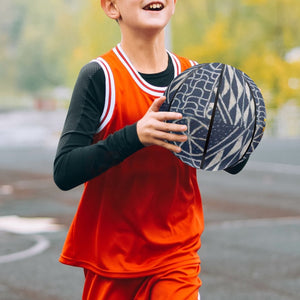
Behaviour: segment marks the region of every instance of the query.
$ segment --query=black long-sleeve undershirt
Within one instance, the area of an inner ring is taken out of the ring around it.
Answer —
[[[129,125],[117,131],[109,136],[105,139],[93,144],[93,138],[98,128],[100,117],[103,111],[105,98],[105,78],[104,73],[99,64],[95,62],[90,62],[81,69],[74,88],[70,104],[54,162],[54,180],[57,186],[63,190],[69,190],[99,175],[108,169],[118,164],[132,154],[144,147],[139,140],[136,129],[136,124]],[[140,74],[144,79],[153,85],[160,86],[168,86],[174,76],[174,72],[173,65],[169,56],[169,63],[166,70],[157,74]],[[237,173],[244,167],[245,163],[225,170],[233,175]]]

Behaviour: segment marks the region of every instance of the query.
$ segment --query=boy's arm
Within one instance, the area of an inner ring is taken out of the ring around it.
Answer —
[[[96,133],[99,123],[99,119],[103,110],[105,95],[105,79],[104,74],[100,66],[96,63],[89,63],[81,70],[74,88],[73,94],[61,137],[59,142],[54,164],[54,180],[58,187],[64,190],[68,190],[77,186],[97,176],[111,167],[119,163],[130,155],[143,147],[138,138],[135,124],[127,126],[111,135],[106,139],[92,145],[94,134]]]

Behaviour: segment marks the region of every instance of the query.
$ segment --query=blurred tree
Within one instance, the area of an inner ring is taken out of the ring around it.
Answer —
[[[20,0],[4,1],[4,10],[1,9],[0,18],[1,39],[0,50],[0,61],[1,65],[0,72],[2,91],[6,89],[17,91],[24,91],[30,93],[36,93],[65,83],[66,77],[66,71],[69,60],[67,59],[69,51],[75,47],[71,38],[73,29],[70,22],[71,18],[74,27],[73,18],[78,9],[71,9],[77,6],[74,1],[64,1],[54,0],[50,2],[38,2],[34,4]]]
[[[20,88],[29,92],[35,93],[53,87],[62,83],[65,79],[64,56],[67,55],[67,44],[66,37],[70,33],[65,31],[68,23],[68,17],[65,4],[58,0],[54,0],[47,4],[47,9],[45,9],[44,2],[38,2],[33,5],[27,6],[28,13],[26,14],[25,24],[19,46],[21,50],[18,52],[17,61],[19,70],[17,78],[17,83]],[[62,17],[65,23],[60,22]]]
[[[73,49],[70,56],[70,61],[68,73],[71,80],[73,82],[77,76],[79,71],[82,66],[112,48],[120,39],[118,24],[106,16],[102,10],[99,0],[91,0],[84,3],[81,11],[78,15],[77,23],[78,29],[77,35],[78,37],[76,45]]]
[[[241,69],[249,75],[262,89],[268,108],[277,108],[292,98],[300,104],[300,71],[298,62],[288,63],[285,59],[286,53],[292,48],[300,45],[300,27],[295,25],[300,15],[300,10],[297,9],[299,0],[247,0],[207,1],[201,0],[196,2],[192,0],[185,0],[185,2],[178,2],[176,16],[173,20],[173,32],[176,32],[174,47],[175,51],[192,58],[201,63],[217,61],[229,64]]]
[[[1,90],[6,89],[11,90],[14,86],[14,81],[17,74],[17,67],[15,63],[16,56],[18,53],[18,49],[24,26],[27,10],[26,5],[22,4],[22,1],[17,0],[13,2],[7,1],[1,2],[0,19],[0,84]]]

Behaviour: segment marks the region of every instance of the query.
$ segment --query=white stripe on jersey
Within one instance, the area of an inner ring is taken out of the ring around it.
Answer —
[[[114,79],[111,68],[108,64],[103,58],[99,57],[96,59],[91,61],[97,62],[100,65],[103,70],[105,77],[105,103],[104,107],[103,112],[100,118],[100,125],[97,131],[98,134],[108,123],[111,120],[113,113],[115,105],[115,84]]]
[[[171,57],[173,63],[174,69],[174,78],[178,76],[181,72],[181,65],[177,57],[172,53],[168,51],[168,52]]]
[[[190,60],[191,66],[199,65],[198,64],[196,61]]]

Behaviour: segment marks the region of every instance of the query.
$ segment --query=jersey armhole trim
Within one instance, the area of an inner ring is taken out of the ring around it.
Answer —
[[[193,60],[189,60],[189,61],[192,67],[193,66],[198,65],[198,63],[197,62]]]
[[[174,78],[178,76],[181,72],[181,64],[179,60],[172,52],[168,51],[167,51],[171,58],[174,68]]]
[[[92,60],[92,62],[97,62],[103,70],[105,78],[105,99],[104,108],[99,121],[99,126],[96,133],[98,134],[107,125],[111,119],[114,111],[115,105],[115,83],[112,71],[110,67],[106,61],[103,58],[99,57],[96,59]]]

